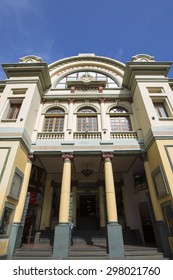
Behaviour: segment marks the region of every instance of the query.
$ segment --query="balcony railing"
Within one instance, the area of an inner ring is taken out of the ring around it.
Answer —
[[[110,137],[112,139],[137,139],[137,133],[133,131],[128,131],[130,132],[111,132]]]
[[[91,140],[96,139],[101,139],[101,132],[74,132],[73,137],[74,140],[91,139]],[[64,133],[58,132],[40,132],[42,133],[38,133],[38,139],[43,140],[64,140]],[[113,139],[137,139],[137,133],[133,131],[129,131],[131,132],[111,132],[110,134],[110,138]]]
[[[99,132],[75,132],[74,135],[74,139],[76,140],[80,139],[78,140],[85,139],[101,139],[101,133]]]
[[[55,133],[51,132],[41,132],[43,133],[38,133],[38,139],[45,140],[50,140],[48,139],[53,140],[55,139],[62,140],[64,139],[64,133],[60,133],[56,132]]]

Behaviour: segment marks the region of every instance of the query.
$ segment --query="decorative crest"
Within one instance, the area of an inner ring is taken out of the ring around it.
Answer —
[[[155,61],[155,57],[153,56],[152,56],[145,54],[139,54],[135,56],[133,56],[131,60],[135,62],[150,62],[153,61],[151,62]]]
[[[23,57],[19,59],[19,62],[22,63],[42,63],[43,61],[41,57],[36,56],[32,55],[28,55],[28,56]]]
[[[79,78],[80,81],[87,83],[93,80],[94,80],[93,76],[86,72],[85,74],[84,74],[80,77]]]

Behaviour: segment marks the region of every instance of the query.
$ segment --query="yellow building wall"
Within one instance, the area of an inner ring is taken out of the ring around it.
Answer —
[[[166,182],[168,185],[169,190],[169,194],[163,197],[158,199],[158,202],[160,205],[167,201],[172,201],[173,203],[173,171],[171,165],[171,161],[173,158],[172,152],[172,148],[170,148],[171,155],[170,156],[170,160],[169,158],[165,148],[166,144],[169,148],[169,146],[173,145],[173,141],[167,140],[156,140],[151,147],[148,152],[148,159],[150,163],[151,168],[151,172],[152,172],[160,165],[162,166]],[[173,252],[173,238],[171,235],[169,238],[170,247],[172,252]]]
[[[21,144],[20,144],[18,148],[18,149],[14,163],[14,166],[20,169],[20,171],[24,173],[25,169],[28,156],[28,153]]]
[[[164,146],[166,143],[170,145],[170,141],[160,140],[158,140],[154,142],[148,151],[148,159],[150,164],[151,170],[152,173],[160,164],[164,172],[165,178],[168,183],[170,191],[170,194],[169,194],[158,200],[160,204],[164,203],[165,201],[172,200],[173,190],[173,185],[172,187],[173,181],[173,175],[169,161]]]
[[[0,146],[7,146],[11,148],[7,163],[6,164],[6,168],[5,168],[1,182],[0,195],[0,214],[1,216],[4,208],[5,201],[15,206],[16,207],[19,201],[13,200],[14,199],[8,197],[8,193],[11,182],[13,176],[14,170],[17,167],[23,174],[25,171],[25,169],[27,161],[28,154],[27,152],[22,145],[18,142],[9,143],[5,143]],[[1,239],[1,235],[0,238],[0,255],[6,254],[9,239],[7,238]],[[14,219],[14,214],[13,217]]]
[[[9,150],[9,154],[5,164],[4,162],[4,169],[0,183],[0,217],[1,217],[4,206],[4,205],[8,191],[9,186],[12,178],[14,164],[16,156],[19,146],[19,142],[12,142],[8,141],[10,142],[1,142],[1,148],[4,149],[8,148]]]
[[[164,171],[169,187],[170,194],[172,200],[173,194],[173,166],[171,166],[171,162],[173,165],[173,139],[172,141],[168,140],[160,140],[158,141],[157,142],[157,146],[160,153],[160,155]]]
[[[0,255],[5,255],[7,251],[8,243],[9,240],[7,239],[0,239]]]

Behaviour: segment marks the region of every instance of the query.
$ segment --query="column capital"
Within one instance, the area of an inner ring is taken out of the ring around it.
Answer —
[[[103,153],[102,158],[105,160],[111,160],[113,158],[113,154],[111,153]]]
[[[35,158],[33,154],[28,154],[28,161],[33,162],[35,161]]]
[[[73,104],[75,101],[75,99],[73,98],[69,98],[68,100],[68,104],[72,104],[71,103]]]
[[[42,98],[41,103],[43,106],[45,104],[46,100],[47,99]]]
[[[142,152],[140,156],[140,160],[143,162],[149,161],[148,160],[147,152]]]
[[[99,100],[100,104],[104,103],[106,99],[104,98],[99,98]]]
[[[63,160],[67,160],[71,161],[73,159],[73,155],[69,153],[64,153],[62,156]]]

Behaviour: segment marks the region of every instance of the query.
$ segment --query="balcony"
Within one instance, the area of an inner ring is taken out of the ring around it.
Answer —
[[[101,132],[75,132],[74,134],[74,138],[75,140],[88,139],[92,139],[90,140],[97,139],[101,139]]]
[[[73,135],[73,139],[76,140],[80,140],[84,139],[93,140],[97,139],[98,140],[102,139],[101,132],[74,132]],[[42,133],[38,133],[38,139],[41,140],[64,140],[64,133],[62,132],[40,132]],[[130,132],[111,132],[110,135],[110,139],[137,139],[137,133],[133,131],[128,131]]]
[[[64,138],[64,133],[52,132],[41,132],[43,133],[38,133],[38,139],[41,140],[63,140]]]
[[[133,131],[129,131],[125,132],[111,132],[110,134],[110,138],[113,139],[137,139],[137,133]]]

